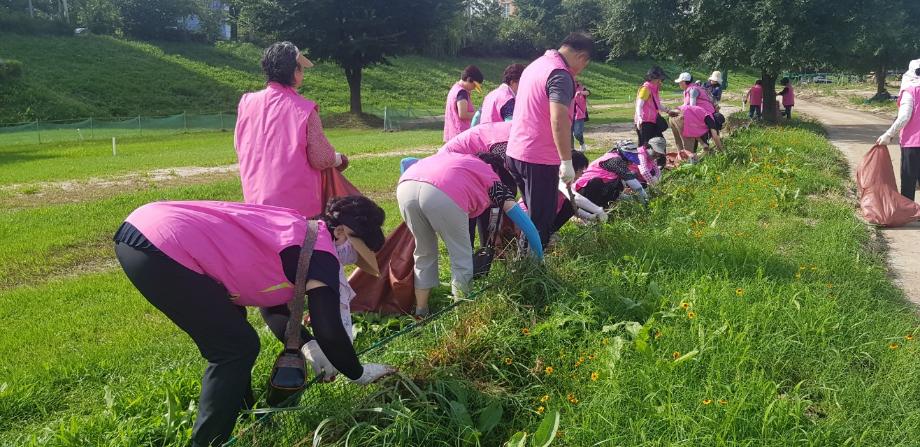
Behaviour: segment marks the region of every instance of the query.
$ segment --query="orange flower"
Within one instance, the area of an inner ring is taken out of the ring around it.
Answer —
[[[599,373],[595,371],[591,373],[591,380],[593,381],[597,381],[599,378]]]
[[[710,405],[712,402],[712,400],[707,398],[708,399],[703,399],[702,402],[703,405]]]
[[[743,296],[745,292],[743,288],[737,288],[735,292],[738,297],[739,297]]]
[[[577,404],[578,402],[578,400],[573,393],[569,393],[567,396],[567,400],[571,403],[573,404]]]
[[[691,303],[687,302],[682,302],[680,305],[682,309],[686,310],[690,308],[692,305]]]
[[[889,349],[894,350],[898,349],[899,347],[900,346],[896,343],[892,343],[888,345]]]
[[[723,406],[727,404],[729,402],[725,399],[719,399],[718,403]]]
[[[914,336],[909,334],[904,337],[906,341],[912,341],[914,337],[912,337]]]
[[[696,317],[696,313],[692,311],[688,311],[687,314],[688,319],[694,319]]]
[[[553,374],[554,370],[555,369],[551,366],[547,366],[545,369],[545,373],[546,375],[550,375]]]
[[[549,399],[550,401],[550,397],[549,395],[545,395],[541,397],[540,400],[541,403],[546,403]]]
[[[504,362],[506,365],[510,365],[514,362],[513,361],[510,357],[506,357],[505,359],[504,357]]]
[[[527,327],[521,329],[521,333],[524,335],[529,335],[530,333],[530,332],[529,328],[525,328]]]
[[[544,406],[539,406],[536,411],[537,411],[538,414],[543,414],[543,413],[545,410]]]
[[[672,353],[672,357],[675,361],[676,360],[681,357],[681,353],[679,351],[675,351]]]

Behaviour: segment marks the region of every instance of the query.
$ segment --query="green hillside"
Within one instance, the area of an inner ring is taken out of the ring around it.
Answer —
[[[62,37],[17,35],[0,33],[0,58],[20,60],[24,64],[22,78],[12,81],[0,81],[0,123],[71,118],[175,114],[183,112],[234,111],[241,93],[260,88],[264,83],[258,63],[261,49],[251,44],[221,43],[214,45],[182,43],[144,43],[101,36]],[[434,113],[442,108],[445,92],[465,65],[472,63],[481,67],[486,75],[486,89],[494,87],[509,59],[446,58],[442,59],[409,56],[394,59],[392,65],[374,67],[365,71],[362,94],[366,112],[377,113],[385,107],[412,107]],[[629,61],[593,65],[580,78],[593,91],[595,100],[629,100],[650,62]],[[320,103],[325,114],[348,111],[348,89],[341,69],[331,64],[318,64],[307,76],[301,92]],[[677,75],[678,67],[666,64],[669,74]]]

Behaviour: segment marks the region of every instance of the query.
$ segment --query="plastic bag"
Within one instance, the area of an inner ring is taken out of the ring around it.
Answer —
[[[887,146],[876,145],[865,155],[856,173],[860,205],[864,218],[871,223],[887,227],[897,227],[920,219],[920,205],[913,201],[901,195],[898,191],[893,168]]]

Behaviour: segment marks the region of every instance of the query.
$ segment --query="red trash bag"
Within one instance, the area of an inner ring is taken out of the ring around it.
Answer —
[[[898,191],[893,168],[887,146],[881,145],[875,145],[864,157],[856,173],[860,204],[864,218],[871,223],[887,227],[898,227],[920,219],[920,205],[913,201],[901,195]]]
[[[362,195],[360,191],[351,183],[347,179],[341,172],[334,168],[327,168],[321,172],[322,196],[322,202],[324,209],[330,199],[352,195]]]
[[[359,269],[354,271],[349,279],[349,283],[356,293],[356,297],[351,301],[351,312],[372,312],[382,314],[412,314],[415,305],[414,284],[414,259],[415,239],[405,223],[402,223],[388,236],[382,248],[375,256],[381,273],[380,277],[375,277]]]

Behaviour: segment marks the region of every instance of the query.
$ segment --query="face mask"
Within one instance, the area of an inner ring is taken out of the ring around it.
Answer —
[[[350,258],[354,252],[353,248],[350,241],[347,239],[341,244],[336,244],[336,248],[337,254],[339,259],[343,261]]]

